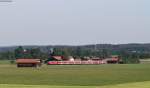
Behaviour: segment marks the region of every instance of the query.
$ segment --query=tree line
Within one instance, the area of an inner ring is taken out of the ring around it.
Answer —
[[[84,59],[85,55],[87,57],[98,57],[102,59],[104,59],[112,55],[119,55],[122,59],[124,63],[139,63],[139,59],[143,59],[148,58],[146,59],[150,58],[150,50],[148,50],[148,48],[141,47],[134,45],[131,46],[133,47],[127,47],[127,45],[122,47],[115,45],[116,46],[108,45],[102,45],[98,46],[92,45],[88,45],[90,46],[71,46],[49,47],[42,49],[44,48],[39,47],[29,48],[25,48],[22,46],[20,46],[16,48],[12,51],[10,51],[0,52],[0,60],[15,60],[19,58],[34,58],[38,59],[47,60],[49,57],[50,53],[49,52],[52,47],[54,52],[53,55],[58,55],[66,57],[71,56],[73,56],[75,58],[79,58]]]

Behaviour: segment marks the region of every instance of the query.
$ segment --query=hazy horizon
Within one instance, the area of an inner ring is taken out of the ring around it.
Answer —
[[[150,43],[150,29],[149,31],[150,25],[150,12],[149,8],[150,0],[13,0],[13,2],[0,2],[0,14],[1,12],[0,19],[0,46],[28,45],[76,45],[99,44],[117,44],[138,43]]]

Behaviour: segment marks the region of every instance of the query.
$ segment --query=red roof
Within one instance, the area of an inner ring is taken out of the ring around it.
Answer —
[[[40,59],[18,59],[17,58],[16,63],[35,63],[33,64],[37,63],[40,63]]]
[[[61,56],[52,56],[53,58],[58,60],[62,60],[64,58]]]

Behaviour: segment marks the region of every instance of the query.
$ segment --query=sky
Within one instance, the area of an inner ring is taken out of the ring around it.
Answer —
[[[134,43],[150,43],[150,0],[13,0],[13,2],[0,2],[0,46],[24,45],[74,45],[95,44],[104,44],[109,43],[113,44]]]

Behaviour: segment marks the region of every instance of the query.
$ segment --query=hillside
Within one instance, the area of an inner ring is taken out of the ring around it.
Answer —
[[[80,45],[76,46],[66,45],[52,45],[42,46],[34,45],[22,46],[25,48],[30,48],[28,49],[33,48],[40,48],[43,52],[47,52],[47,50],[49,50],[51,48],[69,48],[74,49],[78,48],[89,49],[94,49],[92,50],[99,49],[107,49],[117,51],[124,50],[133,51],[137,51],[150,52],[150,44],[143,44],[133,43],[131,44],[99,44],[93,45],[95,44],[91,45],[93,44],[89,45]],[[0,52],[14,51],[18,46],[9,46],[7,47],[0,47]]]

